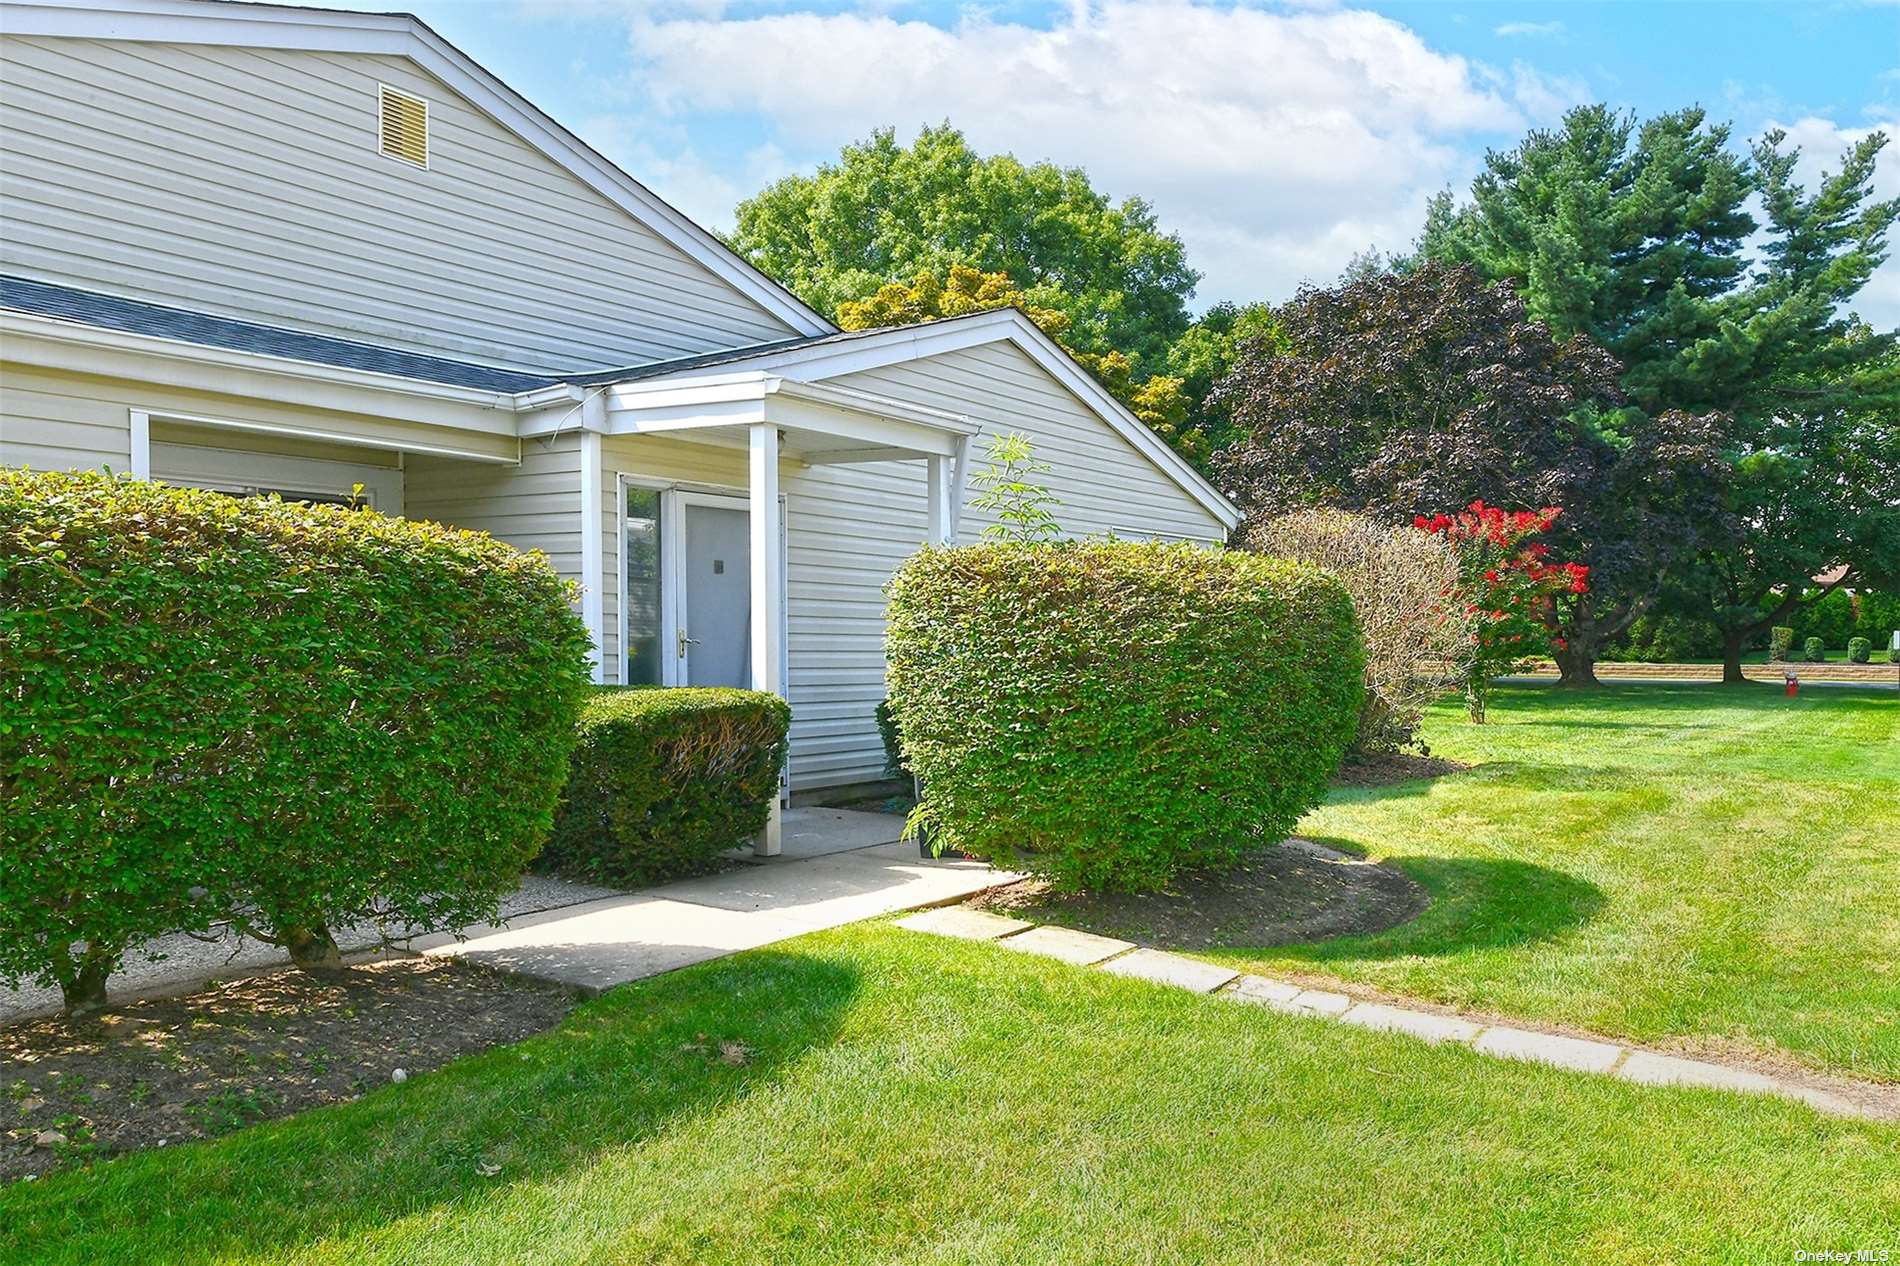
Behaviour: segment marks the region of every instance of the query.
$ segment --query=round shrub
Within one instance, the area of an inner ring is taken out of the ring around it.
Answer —
[[[1043,875],[1064,889],[1160,887],[1180,869],[1229,863],[1254,846],[1283,837],[1321,797],[1355,731],[1362,692],[1363,646],[1346,589],[1316,566],[1238,552],[1111,541],[989,545],[922,551],[902,566],[889,587],[888,687],[905,758],[924,784],[914,822],[935,844]]]
[[[1821,637],[1811,636],[1804,640],[1803,647],[1803,655],[1806,662],[1816,663],[1825,661],[1826,655],[1825,643]]]
[[[1789,661],[1792,656],[1792,650],[1795,633],[1794,628],[1787,626],[1775,626],[1771,629],[1770,644],[1770,661],[1780,662]]]
[[[5,697],[0,722],[0,978],[60,983],[78,1005],[100,999],[104,978],[129,946],[156,934],[229,919],[242,931],[285,944],[307,965],[333,958],[329,927],[371,917],[428,929],[488,918],[542,842],[551,819],[586,682],[587,636],[570,607],[571,590],[546,562],[483,535],[356,510],[250,499],[95,474],[39,474],[0,470],[0,639]]]
[[[1870,639],[1858,636],[1850,639],[1847,645],[1847,658],[1849,662],[1864,664],[1870,662],[1872,646]]]
[[[785,757],[790,710],[783,698],[741,688],[603,688],[587,700],[582,712],[569,780],[539,868],[603,883],[638,886],[714,869],[725,851],[745,844],[765,825]]]

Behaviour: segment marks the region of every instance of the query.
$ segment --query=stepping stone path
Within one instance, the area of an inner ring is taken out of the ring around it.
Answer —
[[[927,909],[896,921],[899,927],[953,938],[986,942],[1080,966],[1294,1014],[1327,1018],[1364,1028],[1406,1034],[1428,1042],[1465,1044],[1480,1054],[1617,1077],[1641,1085],[1679,1085],[1772,1095],[1799,1100],[1829,1115],[1881,1118],[1882,1112],[1826,1090],[1753,1071],[1595,1040],[1485,1023],[1459,1016],[1355,999],[1347,995],[1237,971],[1202,960],[1137,946],[1132,943],[1052,925],[1038,925],[961,906]]]

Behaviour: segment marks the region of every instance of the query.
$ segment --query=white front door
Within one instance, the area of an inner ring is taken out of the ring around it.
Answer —
[[[745,502],[702,494],[680,493],[682,539],[678,572],[679,628],[676,640],[680,663],[679,682],[684,685],[750,687],[751,674],[749,513]]]
[[[622,680],[629,685],[751,687],[750,516],[746,497],[640,484],[629,480],[622,492]],[[782,646],[785,614],[779,613]]]

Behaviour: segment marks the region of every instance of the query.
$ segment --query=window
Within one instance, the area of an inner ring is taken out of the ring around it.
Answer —
[[[429,165],[428,140],[428,106],[425,100],[383,85],[379,85],[379,140],[381,154],[426,169]]]
[[[624,625],[627,644],[624,650],[626,684],[664,685],[662,587],[662,492],[656,489],[626,485],[624,552],[626,584]]]

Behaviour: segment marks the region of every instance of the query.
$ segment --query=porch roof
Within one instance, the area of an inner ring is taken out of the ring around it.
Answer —
[[[768,423],[778,430],[784,455],[812,465],[959,456],[981,424],[965,415],[832,384],[806,382],[767,372],[753,371],[687,378],[656,378],[537,393],[549,402],[540,412],[523,419],[521,434],[526,437],[573,428],[574,394],[579,393],[583,426],[607,435],[666,434],[672,438],[732,447],[747,446],[751,427]]]

